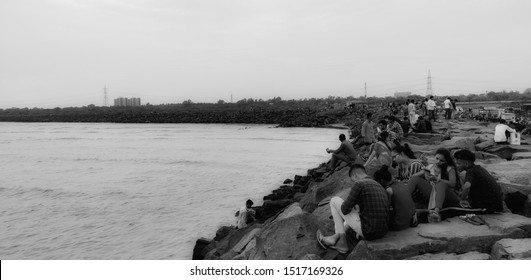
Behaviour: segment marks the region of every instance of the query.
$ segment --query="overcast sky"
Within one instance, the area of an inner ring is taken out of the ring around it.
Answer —
[[[516,90],[522,92],[531,86],[531,0],[464,0],[448,1],[404,0],[400,1],[268,0],[29,0],[0,0],[0,108],[21,107],[57,107],[103,105],[103,87],[107,86],[109,104],[117,97],[140,97],[143,104],[179,103],[188,99],[198,102],[230,101],[232,93],[234,102],[243,98],[268,99],[278,96],[284,99],[336,96],[362,96],[366,82],[369,96],[384,96],[403,91],[426,95],[428,70],[431,70],[433,92],[437,95],[479,93],[487,91]]]

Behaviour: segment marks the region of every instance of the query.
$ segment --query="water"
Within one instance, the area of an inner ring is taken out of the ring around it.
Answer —
[[[0,259],[190,259],[196,239],[200,237],[212,238],[220,226],[234,224],[234,213],[249,198],[254,200],[256,205],[262,205],[262,197],[281,185],[284,179],[306,174],[306,170],[328,160],[327,147],[336,148],[339,144],[338,135],[347,131],[309,128],[275,128],[271,125],[139,124],[77,123],[0,123],[0,247]]]

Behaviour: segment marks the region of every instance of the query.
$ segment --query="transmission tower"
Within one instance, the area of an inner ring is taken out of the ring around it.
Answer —
[[[433,95],[432,85],[432,81],[430,69],[428,71],[427,85],[427,89],[426,94],[428,96]]]
[[[106,107],[108,106],[108,100],[107,89],[105,85],[104,88],[104,95],[103,100],[104,98],[103,102],[103,106]]]

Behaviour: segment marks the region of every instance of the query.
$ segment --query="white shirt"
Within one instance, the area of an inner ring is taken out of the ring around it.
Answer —
[[[497,142],[506,142],[507,140],[505,133],[506,130],[512,133],[514,133],[517,131],[505,124],[501,124],[501,123],[497,125],[496,124],[495,130],[494,141]]]
[[[451,103],[450,99],[446,99],[444,102],[444,108],[446,109],[450,109],[451,107]]]
[[[416,107],[414,103],[410,103],[409,105],[408,103],[408,110],[409,114],[414,114],[416,109]]]
[[[427,105],[427,109],[430,110],[434,110],[436,106],[436,104],[434,100],[430,99],[429,101],[428,99]]]

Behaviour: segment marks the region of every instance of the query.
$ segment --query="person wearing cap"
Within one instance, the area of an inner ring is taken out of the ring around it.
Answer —
[[[255,220],[255,215],[256,213],[254,209],[252,209],[252,205],[255,203],[251,200],[249,198],[246,202],[246,205],[241,208],[236,214],[237,218],[237,229],[241,229],[246,227]]]

